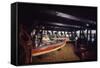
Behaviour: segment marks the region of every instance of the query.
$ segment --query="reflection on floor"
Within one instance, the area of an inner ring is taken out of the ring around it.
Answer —
[[[46,54],[40,56],[34,57],[33,58],[33,63],[46,62],[54,62],[67,61],[71,61],[80,60],[78,56],[76,54],[75,56],[74,50],[72,44],[68,43],[67,42],[66,46],[65,46],[62,48],[56,51]]]

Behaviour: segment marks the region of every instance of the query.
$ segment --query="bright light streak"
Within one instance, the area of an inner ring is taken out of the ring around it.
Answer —
[[[96,22],[91,20],[88,20],[77,17],[67,14],[60,12],[56,11],[56,15],[61,17],[73,20],[79,21],[87,23],[87,22],[92,24],[96,24]]]
[[[71,27],[80,28],[80,26],[72,25],[59,23],[53,22],[54,23],[50,23],[55,25],[62,26]]]
[[[59,12],[56,11],[57,16],[58,16],[70,19],[80,21],[80,19],[74,16],[67,14]]]

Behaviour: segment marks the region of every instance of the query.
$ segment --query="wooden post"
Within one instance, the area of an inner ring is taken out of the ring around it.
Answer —
[[[18,49],[19,47],[18,51],[19,50],[18,52],[19,56],[19,63],[22,64],[28,64],[32,63],[32,47],[33,49],[32,44],[33,46],[31,36],[29,34],[23,27],[22,25],[19,30],[20,30],[19,35],[19,44]]]

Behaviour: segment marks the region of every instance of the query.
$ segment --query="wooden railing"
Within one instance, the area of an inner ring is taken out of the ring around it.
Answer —
[[[48,45],[40,48],[34,49],[32,51],[32,56],[37,56],[41,55],[52,52],[53,51],[55,51],[65,46],[66,42],[66,39],[63,39],[63,42],[59,42],[54,44]]]

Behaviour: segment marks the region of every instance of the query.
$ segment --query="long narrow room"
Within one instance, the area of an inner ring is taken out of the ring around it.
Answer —
[[[69,6],[67,7],[63,6],[49,5],[48,6],[44,5],[38,5],[38,7],[36,3],[33,8],[31,5],[27,6],[26,7],[23,3],[24,7],[20,4],[19,7],[23,7],[18,11],[20,12],[19,15],[20,15],[19,20],[20,24],[19,25],[19,56],[20,63],[28,64],[33,63],[40,63],[65,62],[84,61],[90,61],[97,60],[97,30],[96,11],[95,9],[97,8],[74,6]]]

